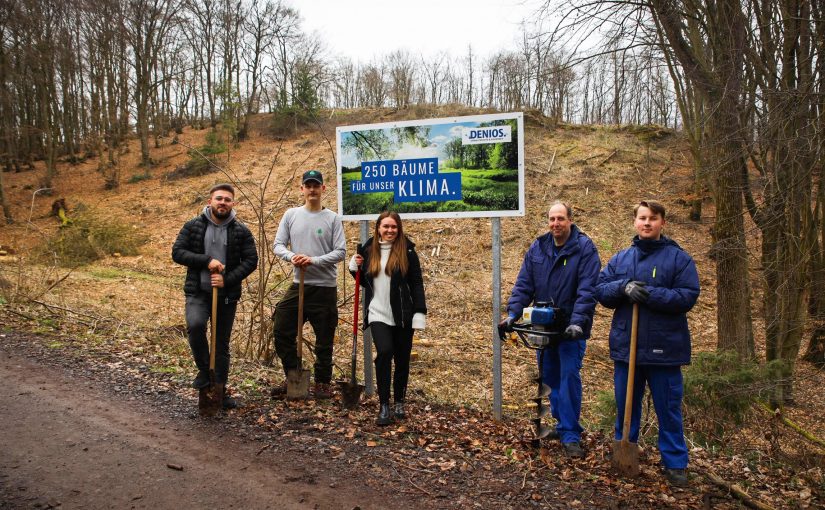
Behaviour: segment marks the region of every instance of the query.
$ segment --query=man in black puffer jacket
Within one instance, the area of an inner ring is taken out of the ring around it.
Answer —
[[[241,282],[257,268],[258,258],[255,240],[248,228],[236,218],[234,207],[234,188],[229,184],[219,184],[210,189],[210,197],[201,214],[185,224],[179,233],[172,249],[172,257],[174,261],[187,267],[184,291],[186,297],[185,312],[189,342],[198,371],[192,387],[199,389],[209,385],[209,350],[206,332],[211,313],[212,287],[218,287],[215,375],[218,383],[227,384],[230,360],[229,342],[237,305],[241,292]],[[228,395],[224,400],[224,408],[234,408],[238,404]]]

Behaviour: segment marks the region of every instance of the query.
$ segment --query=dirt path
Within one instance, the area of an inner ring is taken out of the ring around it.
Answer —
[[[114,398],[92,382],[11,352],[0,341],[0,475],[0,508],[285,508],[380,508],[378,496],[362,486],[356,487],[325,473],[304,458],[278,459],[277,455],[258,455],[261,446],[223,436],[218,425],[192,420],[188,423],[141,409],[140,401],[128,402]]]

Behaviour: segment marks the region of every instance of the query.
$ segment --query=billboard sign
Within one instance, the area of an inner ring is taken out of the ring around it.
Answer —
[[[522,112],[338,127],[336,132],[338,160],[338,210],[345,220],[373,220],[382,210],[389,209],[399,212],[405,219],[475,217],[524,216],[524,161]]]

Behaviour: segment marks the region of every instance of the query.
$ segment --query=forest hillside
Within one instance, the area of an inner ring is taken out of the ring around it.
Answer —
[[[183,393],[193,372],[185,335],[182,286],[185,269],[171,261],[171,246],[181,226],[204,207],[207,189],[217,182],[232,181],[239,190],[238,217],[246,222],[262,246],[266,266],[248,280],[233,335],[235,390],[251,402],[263,401],[270,386],[283,380],[277,358],[273,361],[269,315],[291,277],[290,268],[273,259],[270,248],[280,217],[287,208],[300,204],[299,175],[309,168],[321,169],[326,179],[325,206],[336,210],[335,126],[476,114],[489,111],[457,106],[413,107],[402,109],[321,110],[317,121],[284,125],[268,114],[253,115],[245,140],[236,141],[217,128],[189,129],[157,139],[150,167],[142,166],[138,140],[130,140],[118,162],[122,184],[108,190],[96,156],[58,163],[51,192],[39,191],[44,165],[38,160],[33,169],[4,173],[4,188],[16,223],[0,226],[0,313],[5,327],[72,339],[70,343],[54,340],[55,349],[104,350],[141,358]],[[526,217],[502,219],[502,299],[505,304],[528,245],[546,230],[546,211],[554,199],[572,204],[575,223],[595,241],[603,264],[633,238],[632,207],[641,199],[658,199],[668,207],[666,232],[696,259],[703,292],[689,316],[695,357],[717,350],[716,274],[709,250],[715,211],[709,197],[697,196],[693,162],[688,144],[681,133],[654,126],[569,125],[528,110],[525,114],[525,165]],[[421,255],[429,311],[427,329],[416,336],[410,385],[414,404],[472,410],[489,420],[492,402],[491,273],[491,221],[487,219],[405,221],[405,228]],[[825,449],[778,421],[785,417],[816,438],[825,437],[825,372],[801,361],[796,368],[795,402],[779,417],[760,407],[758,394],[734,415],[720,403],[729,395],[708,391],[704,400],[686,401],[686,431],[695,456],[775,507],[815,506],[825,501]],[[612,417],[612,367],[607,346],[610,312],[599,306],[582,371],[584,390],[583,416],[593,449],[608,444]],[[531,379],[535,370],[534,353],[510,341],[503,348],[504,415],[513,435],[529,434]],[[336,340],[334,379],[345,378],[351,338],[352,279],[339,267],[340,324]],[[750,228],[752,289],[761,289],[756,229]],[[754,308],[758,359],[764,360],[764,317]],[[655,447],[655,414],[646,406],[644,445]],[[359,224],[345,223],[350,255],[359,239]],[[690,220],[691,202],[704,197],[701,219]],[[716,360],[718,372],[729,373],[724,362]]]

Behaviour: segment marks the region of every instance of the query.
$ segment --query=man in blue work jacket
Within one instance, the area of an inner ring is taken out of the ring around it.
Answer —
[[[634,208],[634,226],[637,234],[630,247],[615,254],[600,274],[596,288],[596,297],[601,304],[615,310],[609,336],[610,355],[614,362],[614,393],[617,405],[617,416],[615,424],[615,439],[621,440],[626,396],[633,303],[639,303],[636,364],[629,441],[638,442],[642,401],[645,385],[649,385],[659,426],[658,446],[665,474],[671,484],[679,486],[687,485],[688,452],[684,436],[681,407],[683,394],[681,366],[690,363],[691,343],[686,314],[695,304],[700,292],[698,273],[694,261],[676,242],[662,234],[665,223],[665,207],[656,201],[643,201]]]
[[[582,386],[580,372],[596,304],[594,289],[601,265],[596,247],[590,238],[573,223],[573,215],[570,206],[556,201],[549,210],[549,232],[534,241],[525,256],[507,307],[508,317],[500,324],[508,328],[522,313],[523,309],[533,303],[546,302],[562,310],[561,316],[567,322],[558,328],[566,334],[563,340],[554,342],[539,355],[542,382],[551,387],[550,402],[552,415],[557,421],[556,429],[549,437],[560,440],[567,456],[582,458],[585,454],[580,443],[583,430],[579,423],[582,398]]]

